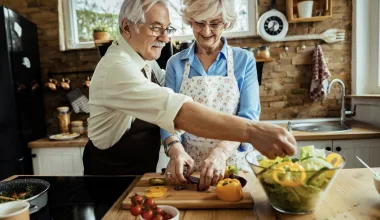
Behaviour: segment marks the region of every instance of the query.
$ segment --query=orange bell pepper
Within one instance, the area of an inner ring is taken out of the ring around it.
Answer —
[[[274,171],[273,169],[272,175],[273,179],[279,184],[283,186],[290,187],[295,187],[301,185],[301,184],[306,178],[306,174],[304,169],[302,165],[287,161],[288,162],[283,162],[277,165],[276,166]],[[279,174],[285,174],[283,178],[279,179]],[[295,175],[293,174],[298,174],[300,175]]]
[[[243,197],[242,186],[239,180],[235,179],[226,178],[218,182],[217,186],[216,187],[216,192],[218,199],[225,201],[233,202],[240,201]]]

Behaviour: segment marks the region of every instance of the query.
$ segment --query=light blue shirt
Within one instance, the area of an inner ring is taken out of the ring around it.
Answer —
[[[234,74],[237,80],[238,86],[240,93],[240,99],[238,109],[238,116],[252,120],[259,120],[260,112],[261,111],[260,104],[259,88],[256,65],[256,62],[252,52],[236,47],[232,47],[234,67]],[[186,60],[189,60],[190,66],[189,78],[196,76],[227,76],[227,40],[223,37],[221,38],[224,43],[221,51],[218,55],[216,59],[206,72],[201,63],[195,54],[195,42],[189,48],[174,55],[168,60],[166,68],[165,86],[171,88],[174,92],[179,93],[182,81],[183,81],[183,76]],[[161,137],[163,141],[173,134],[161,129]]]

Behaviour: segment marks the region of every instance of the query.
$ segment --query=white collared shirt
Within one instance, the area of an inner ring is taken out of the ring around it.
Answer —
[[[145,61],[136,53],[121,35],[108,49],[105,55],[98,64],[91,80],[91,84],[89,94],[90,117],[88,119],[88,136],[96,147],[100,149],[106,149],[112,146],[118,142],[122,136],[130,127],[135,118],[155,124],[171,133],[175,133],[174,120],[183,103],[193,100],[189,97],[175,93],[169,88],[162,87],[150,81],[151,68],[162,86],[165,77],[164,71],[160,69],[156,61]],[[142,67],[147,72],[148,80],[141,71]]]

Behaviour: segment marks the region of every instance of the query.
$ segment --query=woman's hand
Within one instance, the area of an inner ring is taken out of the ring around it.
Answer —
[[[188,181],[185,177],[190,176],[193,171],[194,167],[194,161],[185,151],[181,143],[175,143],[177,144],[173,144],[168,153],[169,154],[170,160],[167,166],[165,176],[168,181],[173,182],[180,182],[185,183]],[[184,173],[184,166],[187,168],[185,176],[184,177],[183,171]]]
[[[221,180],[224,178],[224,173],[226,166],[226,161],[229,155],[225,149],[221,147],[215,147],[214,149],[210,151],[209,155],[202,163],[201,167],[200,180],[199,189],[203,191],[203,190],[207,190],[210,186],[211,185],[215,185]]]

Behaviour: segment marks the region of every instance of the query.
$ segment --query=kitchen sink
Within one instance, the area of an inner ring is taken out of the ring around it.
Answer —
[[[290,126],[291,130],[297,131],[308,132],[342,132],[346,131],[351,130],[351,128],[347,126],[343,126],[339,123],[328,123],[330,124],[324,123],[325,124],[319,123],[304,123],[290,124],[289,122],[288,127]]]

